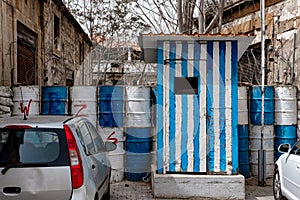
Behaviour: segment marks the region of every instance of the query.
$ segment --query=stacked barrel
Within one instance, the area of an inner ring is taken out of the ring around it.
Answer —
[[[40,95],[39,86],[35,85],[30,85],[32,86],[22,86],[14,87],[13,90],[13,115],[39,115],[40,113]]]
[[[98,127],[97,118],[97,103],[96,99],[97,95],[97,87],[95,86],[72,86],[74,87],[70,87],[70,91],[71,115],[75,116],[79,116],[87,118],[96,128]]]
[[[139,181],[147,179],[150,171],[151,171],[151,152],[152,148],[151,129],[151,121],[150,98],[150,87],[134,86],[127,86],[126,89],[126,129],[126,139],[125,146],[126,152],[125,161],[126,179],[132,181]]]
[[[283,143],[288,143],[292,145],[296,142],[297,134],[297,91],[296,87],[292,86],[276,86],[275,89],[275,142],[274,146],[275,156],[276,161],[281,154],[278,151],[278,146]]]
[[[122,127],[123,125],[123,116],[124,112],[123,107],[123,87],[121,86],[99,86],[99,125],[105,127]]]
[[[68,88],[64,86],[43,86],[42,89],[42,107],[41,114],[52,115],[67,115],[68,113]]]
[[[116,143],[117,149],[108,153],[112,168],[111,177],[111,182],[118,182],[124,179],[125,162],[124,157],[125,153],[124,146],[125,137],[124,136],[123,118],[124,112],[124,86],[99,86],[98,89],[99,94],[98,97],[99,113],[98,117],[99,121],[99,129],[104,137],[104,141],[110,141]]]
[[[250,176],[250,172],[249,153],[249,144],[248,139],[249,141],[249,136],[248,129],[249,131],[248,112],[248,88],[244,86],[238,88],[238,144],[239,164],[239,170],[240,174],[241,174],[247,178],[251,177]]]
[[[265,161],[266,170],[265,172],[266,178],[272,177],[274,172],[274,124],[274,90],[273,86],[264,86],[264,124],[262,124],[262,99],[263,95],[261,86],[252,86],[250,93],[250,123],[249,138],[250,158],[250,162],[251,174],[254,176],[258,176],[258,169],[259,171],[258,162],[258,158],[259,150],[265,150],[266,154],[266,163]]]

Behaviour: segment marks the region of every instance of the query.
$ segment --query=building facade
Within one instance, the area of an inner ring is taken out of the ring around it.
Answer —
[[[80,85],[90,85],[91,73],[88,67],[87,60],[84,59],[88,54],[92,46],[92,42],[76,20],[70,13],[61,0],[26,0],[22,1],[14,0],[0,0],[0,7],[1,13],[0,18],[0,51],[1,55],[0,70],[1,74],[0,79],[0,85],[5,86],[32,85],[46,86],[59,85],[65,86]]]
[[[300,31],[299,27],[300,19],[300,2],[296,0],[286,1],[288,0],[265,0],[265,44],[266,66],[266,72],[265,83],[269,85],[295,85],[299,89],[300,84],[299,53],[298,47],[300,43]],[[255,38],[252,44],[239,62],[239,82],[248,83],[252,85],[261,84],[261,23],[260,0],[254,0],[248,1],[242,0],[236,0],[224,8],[223,23],[221,34],[247,34],[255,36]]]

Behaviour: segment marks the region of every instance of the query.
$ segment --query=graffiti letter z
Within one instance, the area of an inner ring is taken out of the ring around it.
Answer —
[[[88,116],[84,114],[80,115],[79,113],[84,109],[88,107],[87,106],[86,104],[77,104],[73,106],[76,107],[81,107],[78,111],[75,116],[79,116],[86,117]]]

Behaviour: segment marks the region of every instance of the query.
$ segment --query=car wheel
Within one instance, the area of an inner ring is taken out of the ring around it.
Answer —
[[[280,177],[278,169],[276,169],[274,174],[273,181],[273,191],[274,199],[277,200],[283,200],[285,199],[282,194],[281,188]]]
[[[109,175],[108,179],[109,177],[108,189],[107,187],[107,192],[103,195],[102,200],[110,200],[110,183],[111,173],[110,171]]]
[[[102,200],[110,200],[110,184],[108,184],[108,188],[106,193],[103,195]]]

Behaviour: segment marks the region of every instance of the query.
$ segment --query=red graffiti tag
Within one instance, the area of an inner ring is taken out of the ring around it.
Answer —
[[[88,117],[88,115],[84,114],[79,114],[81,111],[87,108],[87,105],[85,104],[77,104],[73,106],[76,107],[81,107],[77,112],[75,116]]]
[[[24,113],[24,111],[27,116],[28,116],[30,108],[30,107],[32,100],[31,98],[28,103],[28,105],[23,107],[23,102],[20,102],[20,105],[21,113]]]
[[[115,133],[116,132],[112,132],[107,138],[107,140],[113,141],[114,144],[117,144],[118,143],[118,139],[116,138],[112,138],[112,137]]]

